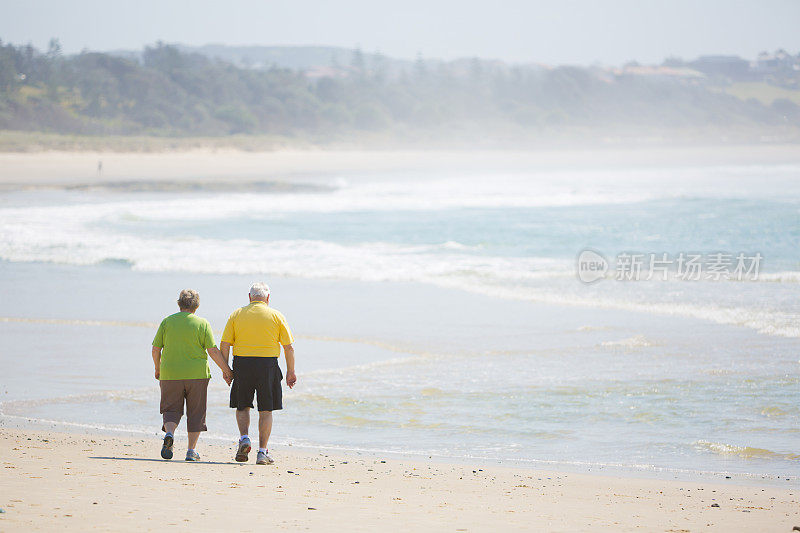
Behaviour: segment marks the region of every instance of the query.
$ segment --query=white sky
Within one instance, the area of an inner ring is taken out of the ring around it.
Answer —
[[[392,57],[413,58],[419,53],[429,58],[485,57],[517,62],[539,62],[553,64],[620,64],[630,60],[656,64],[669,55],[690,59],[703,54],[734,54],[753,59],[759,51],[783,48],[796,55],[800,49],[800,1],[796,0],[605,0],[498,0],[482,2],[467,0],[224,0],[0,0],[0,39],[18,44],[31,43],[43,49],[51,37],[59,37],[65,51],[125,49],[136,49],[159,40],[196,45],[212,43],[256,45],[294,45],[313,44],[352,47],[359,45],[366,51],[380,51]]]

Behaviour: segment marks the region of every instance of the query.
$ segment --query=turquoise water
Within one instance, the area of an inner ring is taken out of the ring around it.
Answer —
[[[337,176],[333,190],[254,194],[31,191],[0,194],[0,267],[4,299],[0,316],[35,320],[0,322],[8,336],[45,354],[48,363],[64,356],[63,340],[92,331],[91,371],[62,374],[50,363],[27,369],[51,382],[51,388],[33,393],[9,379],[3,414],[150,432],[158,418],[146,352],[152,334],[148,325],[171,311],[172,294],[185,285],[196,285],[204,296],[203,310],[218,330],[253,278],[265,278],[281,290],[282,306],[299,336],[302,385],[289,394],[275,439],[283,443],[522,461],[533,464],[618,465],[654,471],[705,471],[790,477],[800,476],[800,302],[800,166],[685,167],[493,175],[398,174],[353,178]],[[589,286],[576,279],[575,258],[587,246],[612,259],[619,253],[742,252],[764,256],[758,279],[742,281],[618,281],[607,278]],[[233,435],[223,384],[212,386],[209,427],[220,436]],[[38,282],[54,287],[45,307],[26,303]],[[87,294],[111,296],[116,289],[132,300],[122,310]],[[95,371],[109,354],[117,354],[109,370]],[[82,365],[76,355],[65,368]]]

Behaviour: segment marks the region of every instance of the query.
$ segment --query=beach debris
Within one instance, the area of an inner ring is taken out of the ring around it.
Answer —
[[[793,529],[793,531],[800,531],[800,526],[794,526]]]
[[[287,473],[293,474],[294,472],[290,470],[287,470]]]
[[[731,479],[731,476],[725,476],[726,479]]]
[[[316,510],[316,508],[310,507],[306,508],[309,510]]]
[[[0,508],[0,514],[4,514],[6,511],[2,508]]]
[[[713,503],[712,505],[711,503],[711,507],[715,507],[719,508],[721,506],[717,503]]]

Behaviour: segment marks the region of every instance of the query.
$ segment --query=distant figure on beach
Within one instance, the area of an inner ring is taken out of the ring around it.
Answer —
[[[97,168],[97,172],[98,176],[101,176],[102,174],[102,166],[103,168],[102,160],[98,160]]]
[[[211,357],[223,372],[223,377],[229,386],[233,378],[233,372],[215,343],[211,327],[207,320],[194,314],[199,306],[199,293],[193,289],[181,290],[178,300],[179,312],[163,319],[153,340],[152,355],[155,367],[155,378],[159,380],[161,392],[160,411],[163,417],[162,431],[166,432],[160,456],[165,459],[171,459],[173,455],[174,434],[183,414],[185,401],[187,416],[188,446],[185,461],[199,461],[200,457],[195,448],[201,431],[206,431],[207,389],[211,375],[207,355]]]
[[[268,444],[273,422],[272,411],[282,409],[281,371],[278,362],[282,345],[287,367],[286,383],[291,389],[296,383],[294,350],[292,344],[294,339],[284,316],[278,311],[269,307],[270,288],[264,283],[254,283],[249,290],[249,304],[234,311],[229,317],[219,345],[223,356],[227,362],[231,345],[234,349],[233,368],[234,377],[230,395],[230,408],[236,408],[236,418],[240,433],[240,437],[235,458],[236,462],[246,462],[251,448],[249,435],[250,413],[256,393],[259,415],[259,447],[256,464],[262,465],[274,463],[268,452]]]

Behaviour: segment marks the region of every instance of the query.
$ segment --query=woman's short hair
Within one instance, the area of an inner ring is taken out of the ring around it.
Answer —
[[[181,310],[186,310],[194,312],[199,306],[200,301],[199,298],[199,294],[196,290],[190,289],[185,289],[180,292],[179,297],[177,301],[178,305]]]

